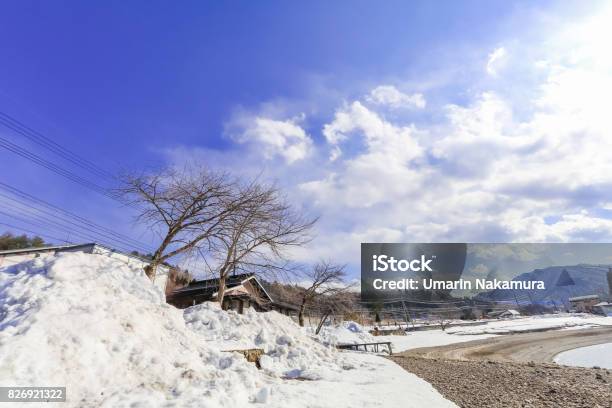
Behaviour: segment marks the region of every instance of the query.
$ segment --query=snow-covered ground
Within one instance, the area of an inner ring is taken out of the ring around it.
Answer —
[[[193,407],[244,407],[252,404],[276,407],[450,407],[454,406],[424,381],[379,356],[348,352],[339,352],[325,342],[320,342],[286,317],[274,312],[239,315],[222,311],[212,304],[202,305],[182,311],[166,304],[162,295],[139,270],[105,256],[79,253],[63,253],[51,258],[37,259],[0,269],[0,386],[67,386],[67,406],[142,407],[170,406]],[[223,351],[256,346],[265,350],[260,371],[239,354]]]
[[[352,369],[344,372],[341,377],[333,378],[329,377],[315,382],[286,382],[275,391],[279,401],[285,401],[285,405],[278,403],[279,408],[294,407],[314,408],[335,407],[393,407],[436,408],[457,407],[454,403],[445,399],[428,383],[415,375],[409,373],[391,361],[372,354],[349,352],[344,354],[348,354],[354,365]]]
[[[426,330],[428,331],[410,332],[405,336],[389,335],[391,336],[376,336],[377,341],[391,341],[394,353],[416,348],[441,346],[493,337],[496,335],[490,334],[483,334],[468,336],[452,334],[441,330]]]
[[[498,335],[517,333],[535,330],[577,330],[600,326],[612,326],[612,318],[587,314],[551,314],[545,315],[502,320],[488,320],[485,325],[480,324],[471,326],[449,327],[444,331],[440,329],[407,332],[405,336],[396,335],[374,336],[369,333],[370,328],[351,322],[345,322],[340,325],[323,327],[319,335],[322,341],[329,344],[343,344],[391,341],[394,352],[399,352],[415,348],[441,346],[457,343],[488,338]]]
[[[612,326],[612,318],[587,314],[551,314],[547,315],[514,318],[506,320],[490,321],[485,325],[481,325],[469,327],[460,327],[450,328],[446,330],[448,334],[464,335],[487,334],[505,334],[525,332],[537,330],[544,330],[565,329],[569,328],[580,329],[602,326]]]
[[[597,367],[612,369],[612,343],[606,343],[602,344],[578,348],[561,353],[554,357],[554,361],[559,364],[582,367],[590,367],[599,366]]]
[[[468,336],[452,334],[447,331],[440,330],[442,329],[407,332],[405,336],[399,335],[374,336],[369,333],[369,328],[358,324],[354,322],[344,322],[340,325],[323,327],[319,335],[322,342],[330,344],[350,344],[372,342],[392,342],[393,353],[421,347],[432,347],[487,338],[496,336],[492,334],[484,334]]]

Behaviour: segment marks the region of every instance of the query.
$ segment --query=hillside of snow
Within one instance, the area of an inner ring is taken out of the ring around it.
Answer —
[[[165,303],[161,293],[150,284],[142,271],[132,269],[123,263],[103,256],[79,253],[64,253],[44,262],[39,258],[3,270],[0,274],[0,385],[5,386],[67,386],[67,396],[71,406],[126,406],[135,401],[153,407],[164,402],[168,394],[180,396],[181,405],[206,406],[202,401],[210,401],[210,406],[235,405],[256,397],[258,391],[265,386],[255,367],[240,356],[224,353],[209,347],[185,326],[180,312]],[[239,389],[232,384],[244,384]]]
[[[192,407],[243,407],[247,406],[292,407],[371,407],[380,406],[393,407],[454,407],[427,383],[388,360],[373,355],[339,352],[332,347],[319,342],[286,317],[274,312],[237,314],[223,311],[213,304],[200,305],[182,311],[166,304],[162,295],[139,270],[105,256],[80,253],[63,253],[53,257],[36,259],[0,269],[0,386],[67,386],[67,407],[150,407],[169,406]],[[255,346],[265,350],[260,371],[241,355],[224,351]]]
[[[345,360],[336,350],[319,343],[301,331],[289,317],[276,313],[260,313],[249,308],[241,315],[233,311],[222,311],[217,304],[208,302],[185,309],[184,317],[188,327],[203,336],[211,346],[228,349],[261,348],[266,352],[260,362],[263,370],[269,374],[278,377],[306,379],[310,380],[323,378],[331,373],[341,373],[344,367],[350,367],[351,363]]]

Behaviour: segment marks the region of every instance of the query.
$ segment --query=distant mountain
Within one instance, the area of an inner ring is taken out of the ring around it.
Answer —
[[[475,297],[480,300],[497,301],[542,302],[551,301],[560,302],[566,304],[569,297],[596,294],[606,298],[609,294],[609,289],[607,279],[609,265],[591,265],[582,264],[571,266],[557,266],[534,270],[517,276],[512,281],[544,281],[546,290],[496,290],[481,293]]]

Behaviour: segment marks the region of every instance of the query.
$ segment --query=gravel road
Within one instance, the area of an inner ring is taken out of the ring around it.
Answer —
[[[580,347],[612,342],[612,327],[604,327],[602,328],[571,330],[558,330],[552,331],[505,335],[482,340],[473,341],[437,347],[414,349],[403,354],[415,356],[464,360],[486,360],[520,362],[553,362],[554,356],[561,352]]]
[[[598,368],[584,368],[564,367],[550,362],[557,353],[573,348],[612,341],[612,328],[556,331],[499,336],[494,338],[438,347],[414,349],[389,357],[399,365],[429,382],[448,399],[465,408],[538,407],[555,407],[612,408],[612,371]]]

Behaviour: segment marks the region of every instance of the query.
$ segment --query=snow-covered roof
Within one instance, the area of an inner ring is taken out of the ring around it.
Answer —
[[[219,279],[216,278],[191,282],[188,286],[177,289],[171,294],[174,296],[184,296],[193,293],[204,294],[208,297],[212,298],[216,296],[219,288]],[[242,287],[246,282],[251,281],[255,283],[260,290],[268,297],[269,301],[273,301],[273,299],[253,273],[247,273],[243,274],[240,274],[229,276],[226,281],[226,289],[227,291]]]
[[[0,257],[4,256],[21,255],[35,253],[58,251],[64,251],[75,250],[81,248],[91,248],[95,247],[102,248],[111,252],[121,254],[150,264],[151,260],[131,253],[118,250],[96,242],[91,242],[89,243],[59,245],[51,246],[35,247],[18,249],[4,250],[0,251]],[[167,268],[171,265],[164,264]]]
[[[55,251],[60,250],[71,249],[75,249],[80,247],[84,247],[98,245],[95,243],[86,243],[84,244],[72,244],[51,246],[35,247],[16,249],[4,250],[0,251],[0,256],[4,256],[8,255],[19,254]]]

